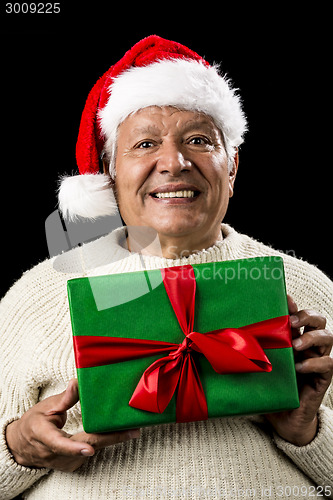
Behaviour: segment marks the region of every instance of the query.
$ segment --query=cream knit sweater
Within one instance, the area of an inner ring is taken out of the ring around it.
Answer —
[[[63,391],[75,372],[66,288],[67,280],[78,276],[125,272],[171,266],[280,254],[271,248],[235,231],[223,223],[222,228],[224,239],[208,249],[185,258],[174,260],[155,257],[143,257],[129,252],[123,247],[124,233],[122,228],[98,240],[41,263],[23,275],[7,293],[0,305],[0,500],[12,499],[21,492],[29,500],[149,499],[174,499],[299,498],[311,498],[322,492],[333,496],[333,391],[327,394],[320,410],[320,427],[316,438],[306,447],[296,447],[275,435],[262,417],[224,418],[185,424],[173,424],[144,428],[139,439],[119,444],[98,452],[74,473],[68,473],[23,467],[16,463],[9,452],[4,438],[6,425],[19,417],[40,400]],[[300,308],[311,308],[325,314],[331,331],[333,326],[333,284],[326,276],[313,266],[287,255],[283,255],[285,265],[287,289]],[[79,403],[69,411],[65,431],[73,433],[82,430]]]

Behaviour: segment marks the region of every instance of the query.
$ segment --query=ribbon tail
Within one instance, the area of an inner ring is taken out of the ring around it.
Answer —
[[[180,375],[181,363],[181,358],[172,359],[168,356],[155,361],[147,368],[143,374],[129,402],[129,406],[139,409],[156,413],[163,413],[170,401],[176,389]]]
[[[190,354],[187,354],[184,359],[179,381],[177,397],[176,416],[177,422],[188,422],[208,419],[208,412],[207,403],[204,392],[196,366]]]

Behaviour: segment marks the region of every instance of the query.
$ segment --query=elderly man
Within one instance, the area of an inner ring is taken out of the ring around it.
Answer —
[[[238,96],[219,72],[191,50],[179,44],[151,36],[139,42],[99,80],[89,95],[82,117],[77,149],[80,176],[63,179],[60,191],[60,208],[66,216],[98,217],[112,213],[117,206],[125,225],[153,229],[158,236],[159,251],[150,246],[142,256],[135,252],[125,226],[95,241],[71,250],[56,268],[54,259],[45,261],[26,273],[11,289],[1,302],[1,384],[0,497],[4,500],[23,492],[27,499],[150,498],[240,498],[333,496],[333,398],[329,388],[332,377],[333,363],[330,355],[333,339],[329,331],[333,326],[332,283],[323,273],[305,262],[283,255],[295,349],[300,386],[300,408],[263,416],[214,419],[183,424],[170,424],[105,434],[87,434],[82,429],[66,290],[67,279],[79,276],[90,276],[268,255],[273,256],[279,253],[222,223],[233,191],[238,167],[238,147],[243,140],[246,124]],[[103,156],[104,173],[99,171],[98,157]]]

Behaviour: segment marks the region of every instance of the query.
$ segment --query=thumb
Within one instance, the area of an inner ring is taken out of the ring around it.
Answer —
[[[45,415],[53,415],[60,414],[65,412],[72,407],[79,401],[78,384],[77,379],[71,379],[65,391],[64,392],[52,397],[52,408],[45,412]]]

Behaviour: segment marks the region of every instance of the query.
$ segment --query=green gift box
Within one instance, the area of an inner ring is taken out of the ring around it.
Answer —
[[[104,432],[174,422],[179,422],[226,416],[276,412],[298,407],[299,403],[285,285],[283,262],[280,257],[260,257],[240,260],[200,264],[68,280],[68,291],[83,425],[86,432]]]

